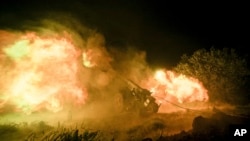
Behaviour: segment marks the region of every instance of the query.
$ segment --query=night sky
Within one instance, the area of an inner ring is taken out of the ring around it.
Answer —
[[[0,29],[12,28],[17,29],[27,20],[31,21],[40,17],[38,13],[56,11],[68,13],[77,17],[80,22],[89,27],[94,29],[104,35],[107,46],[115,46],[121,48],[128,46],[133,46],[139,49],[147,51],[147,60],[149,64],[167,67],[172,67],[176,65],[184,53],[191,55],[195,50],[202,48],[208,49],[212,46],[216,48],[231,47],[236,49],[241,55],[248,54],[249,41],[249,9],[246,4],[230,3],[205,3],[201,4],[193,3],[170,3],[158,1],[145,2],[144,0],[130,1],[123,0],[118,2],[108,0],[91,2],[93,1],[67,0],[63,2],[56,0],[44,0],[40,2],[14,1],[10,0],[6,2],[1,2],[0,9]]]

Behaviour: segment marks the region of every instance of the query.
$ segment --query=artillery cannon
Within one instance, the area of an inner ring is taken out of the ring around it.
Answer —
[[[156,99],[152,96],[150,91],[141,87],[137,84],[135,83],[131,80],[127,79],[116,72],[114,76],[108,85],[104,87],[100,87],[94,83],[87,83],[90,84],[87,88],[88,88],[89,98],[90,103],[92,102],[101,104],[101,108],[104,108],[106,104],[110,110],[111,107],[111,110],[115,113],[131,113],[150,114],[157,113],[160,105],[156,104]],[[92,71],[96,71],[96,74],[103,73],[105,76],[108,72],[101,70],[97,68],[94,68],[90,70]],[[94,74],[93,76],[93,80],[96,80]]]
[[[141,114],[150,114],[157,113],[160,105],[157,104],[155,98],[152,96],[150,91],[141,87],[132,81],[127,79],[124,79],[127,85],[120,90],[120,94],[119,94],[115,96],[115,100],[117,108],[118,109],[122,112],[137,112]]]

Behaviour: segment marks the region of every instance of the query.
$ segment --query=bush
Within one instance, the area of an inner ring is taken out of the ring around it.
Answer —
[[[224,48],[220,50],[219,49],[211,48],[210,50],[202,49],[195,51],[192,56],[183,55],[180,62],[174,69],[176,72],[184,74],[199,79],[207,89],[211,102],[217,102],[215,101],[224,102],[238,104],[244,102],[249,102],[249,99],[246,100],[248,92],[244,91],[249,89],[246,86],[249,81],[250,72],[248,68],[246,58],[238,56],[235,51],[236,50],[232,49]]]

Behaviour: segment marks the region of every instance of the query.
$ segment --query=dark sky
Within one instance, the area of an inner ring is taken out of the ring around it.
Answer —
[[[249,46],[249,9],[246,4],[230,3],[225,3],[221,4],[217,3],[174,3],[176,4],[158,1],[153,1],[147,2],[143,0],[131,1],[113,1],[109,0],[99,1],[95,1],[65,0],[62,2],[58,0],[45,0],[40,2],[14,1],[1,2],[0,11],[0,24],[1,28],[12,27],[18,28],[25,20],[32,20],[38,12],[57,11],[61,11],[69,13],[79,18],[82,23],[98,31],[104,35],[108,46],[116,46],[120,47],[129,46],[134,46],[147,52],[147,59],[150,64],[161,65],[171,67],[177,64],[182,54],[186,53],[191,54],[196,50],[202,48],[209,48],[213,46],[216,48],[230,47],[235,48],[240,54],[248,53],[247,49]]]

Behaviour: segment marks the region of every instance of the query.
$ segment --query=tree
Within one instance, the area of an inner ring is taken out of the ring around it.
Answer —
[[[248,93],[244,90],[248,80],[249,80],[250,72],[248,68],[246,58],[238,56],[234,49],[222,48],[224,49],[216,49],[212,47],[210,50],[202,49],[195,51],[192,56],[183,55],[180,62],[174,69],[176,72],[184,74],[188,76],[194,77],[200,80],[207,89],[210,98],[210,102],[216,102],[216,101],[233,103],[235,104],[248,101],[246,98]]]

